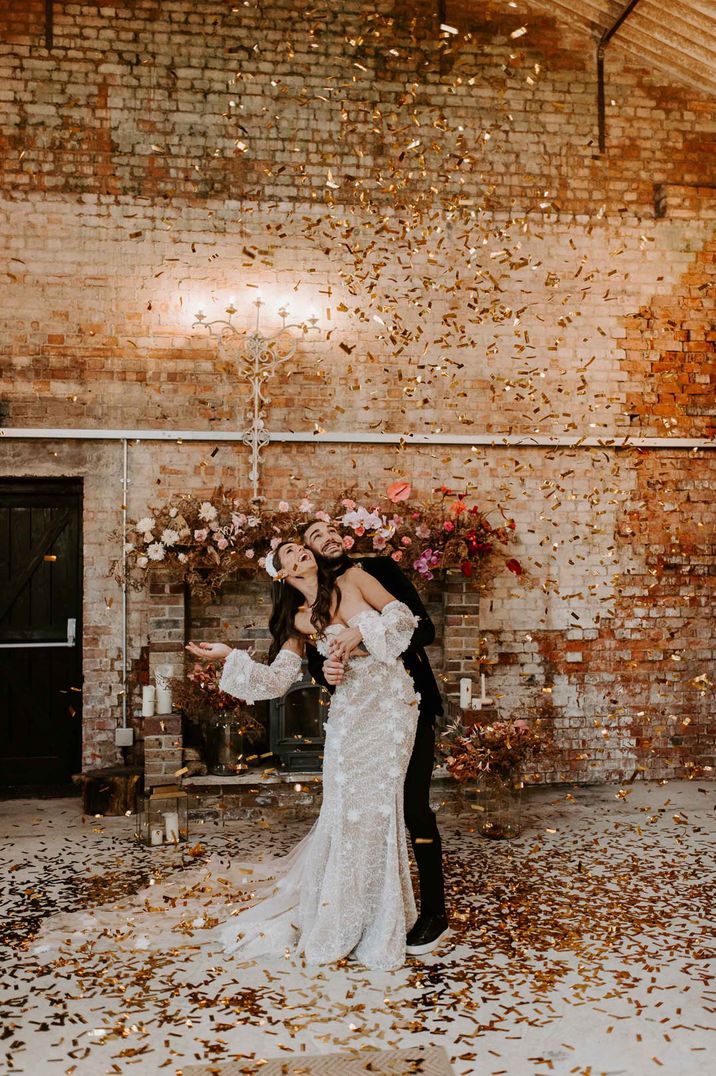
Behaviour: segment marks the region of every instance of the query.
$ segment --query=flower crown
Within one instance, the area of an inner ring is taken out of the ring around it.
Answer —
[[[278,582],[283,582],[283,575],[281,569],[277,568],[274,562],[274,552],[272,549],[266,556],[264,566],[267,573],[270,577]]]

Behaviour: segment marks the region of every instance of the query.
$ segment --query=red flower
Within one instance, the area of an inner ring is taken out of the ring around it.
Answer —
[[[466,577],[470,577],[472,574],[472,565],[470,561],[466,559],[462,561],[460,566],[463,573]]]
[[[515,574],[519,576],[523,573],[523,569],[520,563],[515,559],[511,559],[506,562],[506,567]]]
[[[457,500],[452,506],[451,510],[454,515],[458,516],[467,511],[467,507],[463,500]]]
[[[450,533],[455,530],[455,525],[449,520],[444,522],[443,527],[446,532]]]

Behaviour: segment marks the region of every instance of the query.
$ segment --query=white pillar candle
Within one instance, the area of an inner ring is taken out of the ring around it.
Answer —
[[[165,820],[165,825],[166,839],[168,843],[177,843],[179,839],[179,821],[177,812],[165,812],[163,816]]]
[[[161,826],[153,826],[150,830],[150,845],[155,846],[162,845],[164,838],[164,832]]]
[[[485,676],[483,672],[481,675],[481,700],[483,701],[487,698],[486,693],[486,687]]]
[[[147,685],[142,687],[142,717],[149,717],[154,716],[155,710],[155,687],[152,685]]]
[[[161,715],[172,713],[172,702],[171,689],[167,687],[158,687],[156,691],[156,712]]]
[[[472,683],[470,678],[462,678],[460,681],[460,707],[466,709],[470,707],[472,694]]]

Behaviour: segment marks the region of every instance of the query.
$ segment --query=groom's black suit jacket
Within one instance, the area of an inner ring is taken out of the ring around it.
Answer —
[[[345,570],[357,563],[369,574],[376,578],[393,597],[407,605],[419,619],[408,649],[401,655],[404,666],[411,676],[416,690],[420,695],[419,720],[433,724],[436,716],[443,713],[442,701],[436,680],[424,649],[435,639],[435,628],[416,589],[391,557],[377,557],[353,562],[346,560]],[[331,686],[327,684],[323,675],[323,658],[310,643],[307,647],[308,668],[314,680],[332,690]]]

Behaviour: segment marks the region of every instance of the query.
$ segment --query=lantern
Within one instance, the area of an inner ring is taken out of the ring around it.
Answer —
[[[136,838],[146,846],[159,846],[165,844],[175,844],[188,839],[188,793],[175,785],[155,787],[145,793],[138,801]]]

